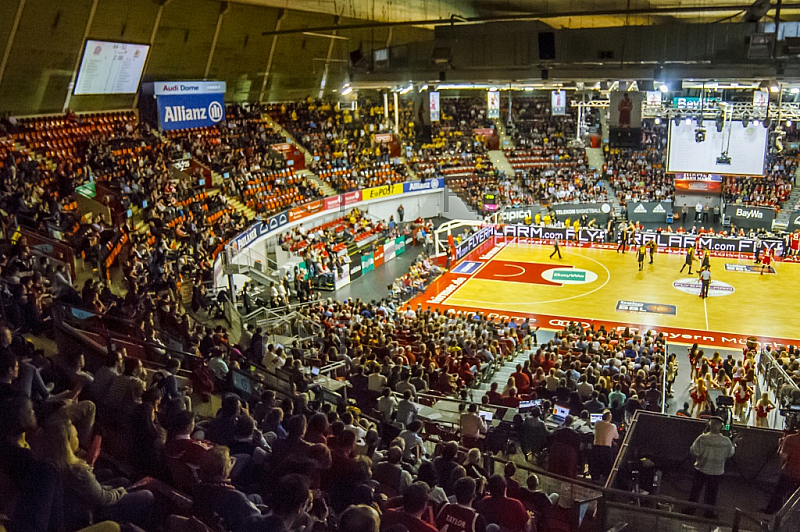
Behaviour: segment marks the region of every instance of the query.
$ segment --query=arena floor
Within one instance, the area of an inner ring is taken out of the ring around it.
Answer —
[[[734,349],[745,344],[748,336],[757,336],[760,341],[781,344],[795,343],[800,333],[796,318],[800,305],[795,295],[795,287],[800,286],[800,264],[780,261],[770,273],[760,274],[761,265],[754,267],[752,255],[717,253],[711,257],[712,282],[708,299],[699,298],[700,284],[697,275],[700,265],[696,261],[690,276],[687,268],[680,274],[685,255],[678,250],[656,252],[653,265],[646,259],[643,271],[639,271],[635,252],[617,253],[614,245],[561,245],[562,258],[550,258],[553,248],[551,244],[526,239],[496,238],[486,242],[431,285],[426,292],[412,301],[413,306],[481,312],[505,317],[528,318],[544,329],[561,329],[566,321],[573,320],[608,328],[625,327],[663,331],[671,343],[691,344],[696,342],[703,346]]]

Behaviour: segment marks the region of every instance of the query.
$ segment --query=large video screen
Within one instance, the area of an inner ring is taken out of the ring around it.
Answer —
[[[74,94],[79,95],[102,94],[131,94],[137,92],[149,49],[149,45],[114,42],[87,40],[84,50],[76,83],[74,89]]]
[[[759,176],[764,174],[765,159],[768,136],[768,130],[762,126],[760,122],[752,123],[745,127],[739,121],[726,123],[722,132],[718,132],[715,121],[707,119],[704,123],[705,131],[705,140],[697,142],[696,134],[697,126],[693,120],[691,124],[682,121],[677,125],[671,120],[669,130],[667,171],[675,173],[702,173]]]

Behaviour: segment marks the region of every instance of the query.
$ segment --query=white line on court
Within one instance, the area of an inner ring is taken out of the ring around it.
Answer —
[[[706,330],[709,330],[709,321],[708,317],[707,300],[706,298],[703,298],[705,314],[706,328]]]
[[[504,267],[508,268],[510,267],[517,268],[521,271],[519,273],[511,274],[496,274],[493,276],[498,277],[516,277],[522,275],[526,273],[526,269],[523,267],[517,265],[509,264],[503,264]]]

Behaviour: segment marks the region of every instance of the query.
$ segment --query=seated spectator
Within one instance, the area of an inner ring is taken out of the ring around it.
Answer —
[[[230,482],[230,475],[235,462],[227,447],[220,445],[212,448],[203,455],[199,471],[199,475],[201,482],[194,487],[193,496],[194,511],[200,516],[210,520],[215,516],[222,519],[227,530],[239,530],[247,519],[252,516],[258,516],[262,514],[256,504],[262,502],[258,496],[249,497],[235,488]]]
[[[503,530],[511,532],[526,532],[528,523],[528,514],[520,501],[506,496],[507,485],[505,479],[502,475],[496,474],[489,478],[487,488],[489,495],[477,502],[475,507],[479,514],[486,520],[487,524],[496,524]]]
[[[436,518],[436,525],[440,532],[483,532],[487,529],[485,519],[472,507],[472,503],[476,496],[476,483],[474,479],[467,477],[456,481],[454,488],[456,503],[446,503],[440,510]]]
[[[68,421],[55,418],[46,423],[33,448],[35,456],[54,467],[61,476],[68,502],[65,506],[74,517],[82,509],[91,512],[99,519],[104,518],[122,522],[130,522],[149,530],[154,497],[150,491],[144,489],[130,492],[123,487],[114,488],[100,483],[87,463],[75,455],[78,448],[77,429]]]
[[[386,511],[383,515],[381,521],[381,531],[384,532],[395,526],[402,526],[409,532],[435,532],[437,529],[430,524],[422,520],[423,514],[428,507],[430,492],[429,486],[424,482],[415,482],[408,487],[403,493],[402,501],[403,505],[401,509],[391,509]]]

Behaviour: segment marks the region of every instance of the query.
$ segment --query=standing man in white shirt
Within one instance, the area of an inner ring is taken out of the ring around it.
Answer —
[[[598,480],[606,478],[610,474],[615,457],[615,453],[613,447],[614,441],[619,439],[619,432],[617,426],[611,422],[612,416],[610,410],[605,410],[601,421],[597,422],[594,429],[594,438],[589,466],[592,480]]]
[[[689,451],[695,460],[695,472],[688,501],[698,502],[704,487],[705,489],[704,504],[711,506],[716,505],[720,480],[724,473],[726,460],[734,455],[736,447],[735,442],[722,434],[723,420],[715,416],[709,419],[708,426],[708,431],[698,436],[691,446]],[[706,510],[706,517],[713,517],[713,511]],[[687,513],[693,512],[690,509]]]

